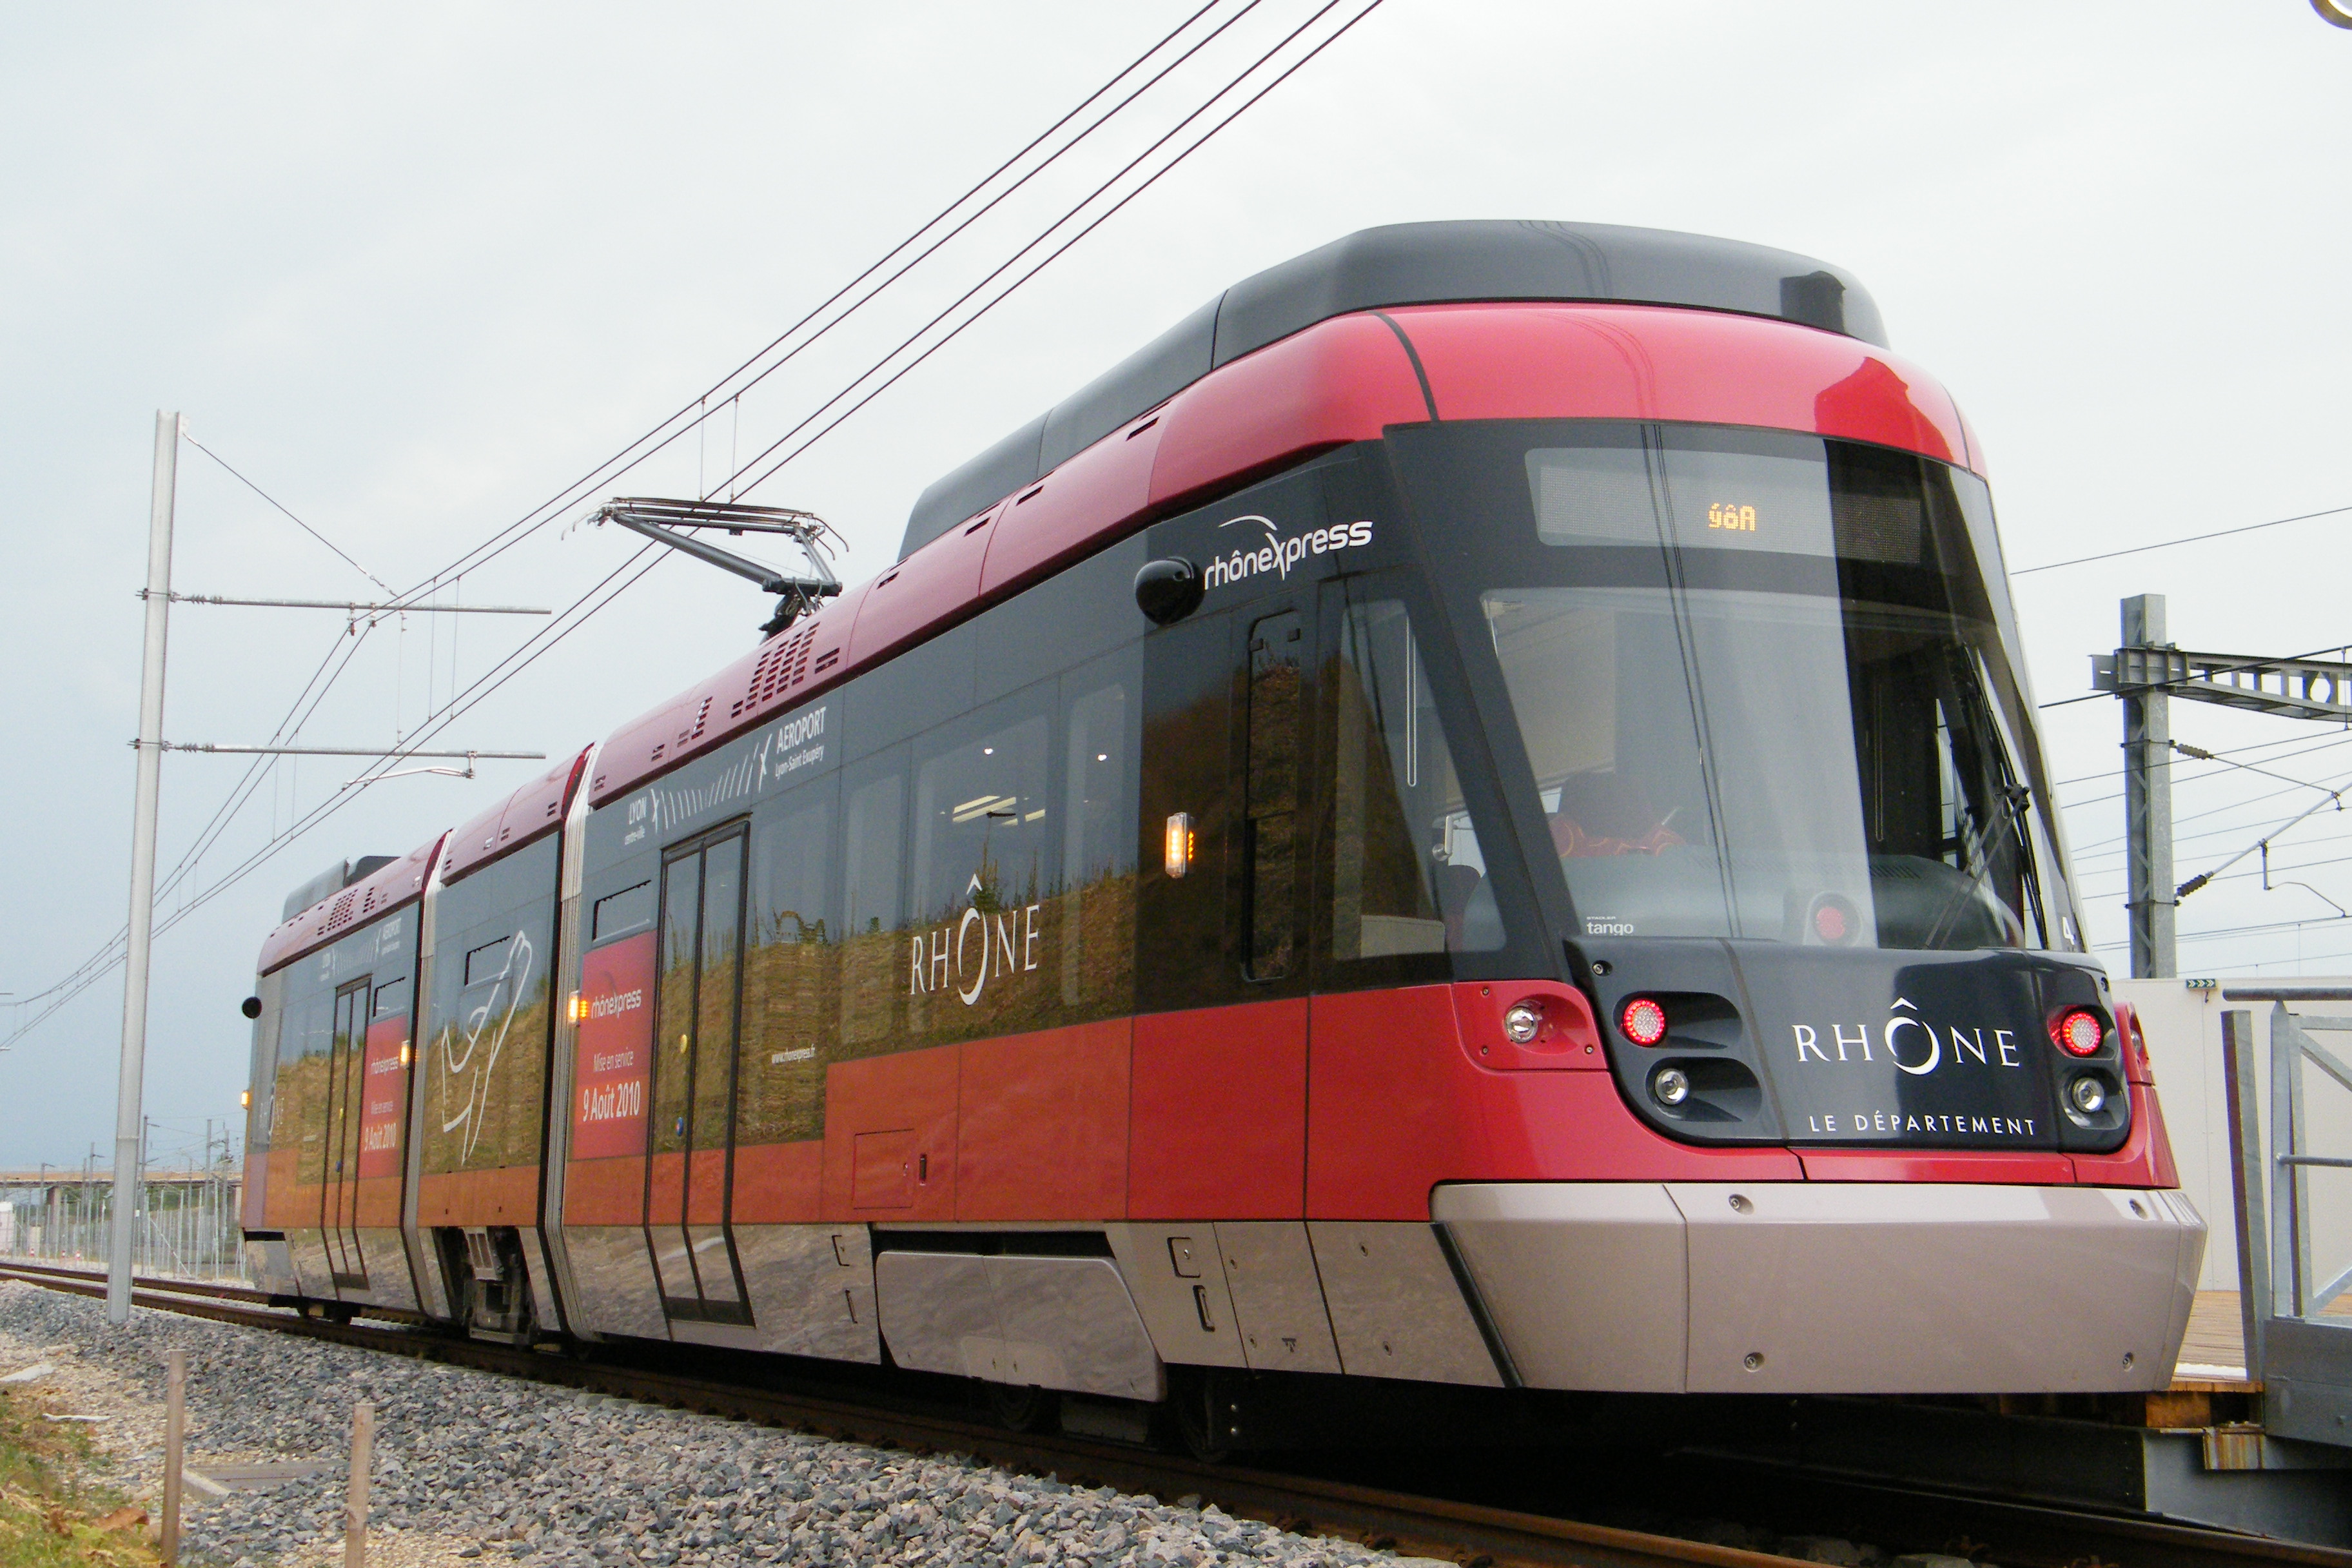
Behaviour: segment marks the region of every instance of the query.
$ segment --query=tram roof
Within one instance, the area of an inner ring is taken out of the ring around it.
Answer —
[[[901,561],[958,523],[1053,471],[1070,457],[1231,361],[1335,316],[1394,306],[1481,301],[1614,302],[1679,306],[1779,319],[1887,346],[1877,306],[1857,279],[1843,268],[1794,253],[1724,238],[1612,225],[1538,221],[1467,220],[1386,226],[1360,231],[1258,273],[1231,287],[1106,374],[928,487],[912,508],[899,554]]]

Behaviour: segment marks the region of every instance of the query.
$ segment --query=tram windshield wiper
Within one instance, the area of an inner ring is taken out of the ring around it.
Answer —
[[[1612,935],[1731,938],[1811,945],[1947,951],[2072,947],[2060,867],[2037,863],[2029,819],[2050,803],[2016,781],[2041,776],[2032,711],[2014,674],[2021,661],[1975,478],[1929,459],[1820,437],[1708,426],[1559,420],[1462,425],[1395,437],[1407,489],[1466,520],[1431,562],[1464,629],[1459,650],[1498,731],[1517,731],[1517,753],[1498,756],[1505,789],[1532,792],[1573,908],[1605,912]]]

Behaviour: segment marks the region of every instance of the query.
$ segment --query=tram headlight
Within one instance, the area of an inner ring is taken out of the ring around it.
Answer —
[[[1503,1016],[1503,1027],[1507,1037],[1512,1044],[1523,1046],[1532,1043],[1540,1031],[1543,1020],[1543,1012],[1539,1005],[1531,1001],[1521,1001],[1509,1007]]]
[[[2084,1074],[2074,1079],[2069,1086],[2068,1098],[2074,1108],[2084,1116],[2097,1115],[2105,1107],[2107,1098],[2107,1090],[2104,1083],[2094,1075]]]
[[[1690,1081],[1685,1072],[1675,1067],[1664,1067],[1653,1075],[1650,1085],[1653,1096],[1661,1105],[1670,1108],[1679,1107],[1688,1100],[1691,1090]]]

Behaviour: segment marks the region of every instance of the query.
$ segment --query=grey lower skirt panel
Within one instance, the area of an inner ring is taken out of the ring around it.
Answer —
[[[1432,1199],[1519,1375],[1532,1387],[1611,1391],[1883,1394],[2088,1392],[2162,1389],[2170,1383],[2202,1254],[2205,1224],[2179,1192],[1979,1184],[1781,1183],[1730,1184],[1468,1184],[1439,1188]]]
[[[901,1365],[1004,1384],[1153,1401],[1166,1397],[1165,1370],[1114,1262],[1103,1258],[986,1256],[961,1252],[884,1251],[875,1262],[875,1279],[884,1333],[895,1360]]]

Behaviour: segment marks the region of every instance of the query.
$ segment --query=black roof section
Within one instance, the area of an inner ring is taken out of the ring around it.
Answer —
[[[1853,274],[1810,258],[1738,241],[1611,225],[1533,221],[1476,220],[1397,225],[1361,230],[1235,284],[1104,375],[927,488],[914,505],[902,545],[901,559],[956,524],[1051,471],[1074,454],[1232,360],[1334,316],[1390,306],[1472,300],[1614,301],[1685,306],[1781,319],[1887,346],[1877,306]]]

